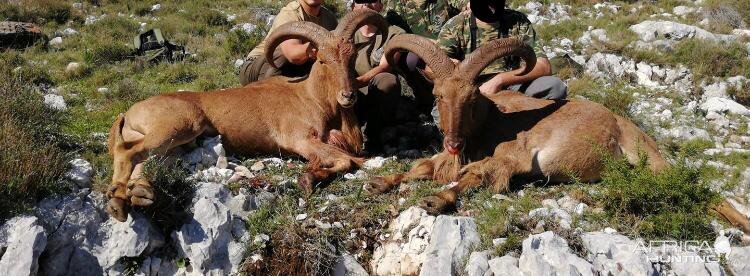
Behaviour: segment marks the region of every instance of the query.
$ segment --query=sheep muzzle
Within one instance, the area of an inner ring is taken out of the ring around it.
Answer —
[[[344,108],[349,108],[351,107],[356,103],[357,99],[357,94],[356,92],[348,91],[340,91],[337,100],[340,106]]]

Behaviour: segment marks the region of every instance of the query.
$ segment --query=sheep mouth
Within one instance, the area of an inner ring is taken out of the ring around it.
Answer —
[[[351,96],[349,96],[339,95],[338,99],[337,100],[340,106],[344,108],[350,108],[354,106],[357,101],[357,99],[356,94],[350,92]]]

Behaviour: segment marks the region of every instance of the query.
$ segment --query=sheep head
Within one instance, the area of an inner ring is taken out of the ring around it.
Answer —
[[[277,67],[273,59],[273,51],[284,41],[290,39],[299,39],[303,41],[309,41],[317,50],[317,59],[312,67],[309,80],[314,82],[320,88],[335,95],[330,95],[342,108],[351,108],[357,101],[357,92],[354,83],[356,76],[354,71],[349,69],[356,51],[352,38],[354,34],[360,27],[370,24],[376,26],[379,32],[386,37],[388,29],[388,22],[379,14],[370,10],[359,10],[351,12],[344,17],[334,31],[329,31],[322,27],[310,22],[290,22],[279,27],[269,35],[266,46],[266,59],[272,66]],[[319,81],[326,78],[325,82]]]
[[[444,133],[443,147],[451,154],[460,154],[465,146],[467,137],[474,133],[486,114],[486,107],[475,104],[482,96],[479,92],[477,79],[482,71],[497,59],[510,55],[520,56],[527,63],[521,75],[526,74],[533,69],[536,59],[532,48],[519,39],[498,39],[490,42],[477,49],[460,64],[455,65],[443,51],[429,39],[415,35],[405,34],[394,37],[386,48],[385,53],[389,63],[394,64],[394,55],[399,51],[406,50],[415,54],[425,61],[432,71],[428,76],[434,80],[433,94],[436,98],[436,104],[440,114],[439,123]]]

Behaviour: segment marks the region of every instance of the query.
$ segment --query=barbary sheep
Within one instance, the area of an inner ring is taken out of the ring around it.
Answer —
[[[434,91],[440,116],[439,124],[445,135],[443,145],[446,150],[428,159],[417,161],[409,172],[375,179],[368,183],[368,189],[372,192],[383,192],[403,181],[414,179],[433,179],[443,182],[458,181],[455,186],[424,199],[423,206],[432,213],[439,213],[454,207],[459,193],[469,188],[489,183],[495,193],[508,190],[511,177],[519,175],[546,179],[553,182],[568,182],[573,174],[585,182],[598,182],[603,167],[601,150],[615,156],[624,156],[631,162],[637,162],[640,149],[648,155],[651,170],[659,170],[668,165],[659,153],[654,141],[627,119],[617,116],[600,104],[585,100],[548,100],[532,98],[517,92],[503,91],[488,97],[479,94],[477,78],[484,68],[496,60],[511,55],[521,57],[527,64],[521,74],[527,74],[533,67],[536,59],[533,50],[519,39],[499,39],[482,46],[457,66],[432,42],[424,38],[412,35],[403,35],[394,38],[385,51],[388,58],[392,58],[395,53],[402,50],[408,50],[421,57],[431,69],[435,84]]]
[[[387,23],[381,15],[368,10],[350,12],[332,32],[310,22],[291,22],[281,26],[267,37],[266,58],[270,63],[275,48],[282,42],[289,39],[300,39],[311,42],[318,50],[316,60],[308,77],[301,79],[276,77],[256,82],[240,88],[200,93],[187,92],[158,95],[135,104],[125,113],[120,115],[112,125],[109,138],[109,148],[114,160],[112,183],[108,190],[107,212],[120,221],[126,220],[130,206],[148,206],[155,200],[152,185],[140,177],[144,163],[151,154],[165,155],[180,146],[193,141],[201,135],[220,135],[230,151],[247,154],[275,154],[298,155],[312,162],[300,178],[298,184],[307,194],[311,193],[316,182],[327,179],[330,175],[349,170],[363,162],[362,158],[354,157],[361,152],[362,138],[359,125],[352,108],[356,101],[355,77],[349,67],[352,56],[356,53],[351,38],[355,31],[366,24],[373,24],[382,32],[387,32]]]

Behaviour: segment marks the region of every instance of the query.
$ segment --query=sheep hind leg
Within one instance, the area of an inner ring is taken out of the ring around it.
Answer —
[[[469,189],[478,187],[483,184],[491,184],[490,188],[493,193],[501,193],[508,190],[511,177],[516,174],[526,172],[530,170],[530,166],[524,167],[510,158],[498,157],[490,157],[483,160],[475,162],[469,164],[461,170],[461,175],[457,184],[451,188],[441,191],[436,194],[423,199],[421,206],[431,214],[438,214],[450,211],[455,210],[459,194]]]
[[[366,183],[364,188],[372,194],[379,194],[384,193],[404,182],[416,180],[424,180],[433,178],[434,166],[434,162],[430,159],[421,159],[414,162],[415,163],[409,171],[405,173],[399,173],[391,175],[373,178]]]

